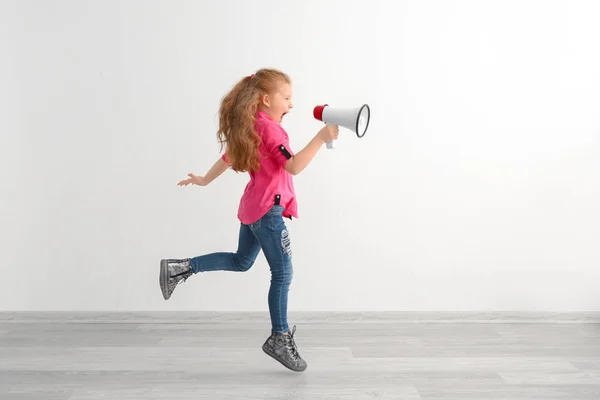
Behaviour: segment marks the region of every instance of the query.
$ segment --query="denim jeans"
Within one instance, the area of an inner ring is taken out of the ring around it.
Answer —
[[[249,270],[252,266],[261,249],[262,249],[271,271],[271,282],[268,297],[268,303],[273,332],[278,333],[289,332],[287,316],[288,291],[292,280],[293,272],[289,234],[282,215],[284,208],[275,204],[261,219],[249,225],[240,224],[238,247],[236,253],[220,252],[198,256],[191,259],[191,266],[194,273],[213,271],[229,271],[244,272]]]

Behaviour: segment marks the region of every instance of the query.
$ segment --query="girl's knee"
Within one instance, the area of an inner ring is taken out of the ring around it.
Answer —
[[[282,269],[274,270],[271,275],[272,277],[272,281],[285,285],[289,285],[293,278],[293,268],[291,263],[286,263]]]
[[[241,272],[245,272],[247,271],[253,266],[254,262],[251,260],[241,257],[237,256],[234,260],[235,266],[237,271]]]

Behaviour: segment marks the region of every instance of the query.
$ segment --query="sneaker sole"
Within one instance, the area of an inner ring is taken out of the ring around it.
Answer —
[[[306,370],[306,366],[303,368],[297,368],[290,365],[286,363],[280,359],[274,354],[266,348],[263,346],[262,348],[265,353],[280,363],[287,368],[295,372],[302,372]]]
[[[159,282],[164,300],[168,300],[170,296],[169,297],[167,293],[168,283],[168,268],[167,261],[162,259],[160,265]]]

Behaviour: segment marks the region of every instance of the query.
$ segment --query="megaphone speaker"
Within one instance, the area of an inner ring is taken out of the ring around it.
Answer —
[[[368,128],[370,120],[370,107],[366,104],[356,108],[336,108],[332,107],[327,104],[316,106],[313,111],[314,118],[328,125],[338,125],[346,128],[356,133],[359,138],[362,138],[365,134]],[[327,142],[327,149],[333,149],[333,142]]]

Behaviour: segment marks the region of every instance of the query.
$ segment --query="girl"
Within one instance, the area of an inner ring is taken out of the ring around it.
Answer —
[[[300,173],[311,161],[324,143],[338,138],[338,125],[327,125],[320,130],[304,149],[296,154],[290,149],[288,133],[280,126],[283,117],[292,109],[292,92],[290,77],[281,71],[270,69],[261,69],[255,74],[245,77],[222,99],[219,112],[219,128],[217,136],[221,146],[226,145],[226,151],[203,177],[189,173],[188,178],[179,182],[177,186],[197,185],[205,187],[229,168],[237,172],[249,172],[250,178],[241,199],[238,210],[240,225],[238,247],[235,253],[218,252],[185,259],[162,259],[160,265],[160,284],[164,300],[169,299],[176,286],[197,272],[220,271],[249,271],[261,249],[271,270],[271,282],[268,297],[268,302],[271,322],[271,334],[262,347],[264,352],[293,371],[304,371],[307,365],[298,352],[294,339],[295,328],[290,332],[287,319],[288,290],[293,276],[291,244],[284,218],[297,217],[297,205],[292,176]]]

